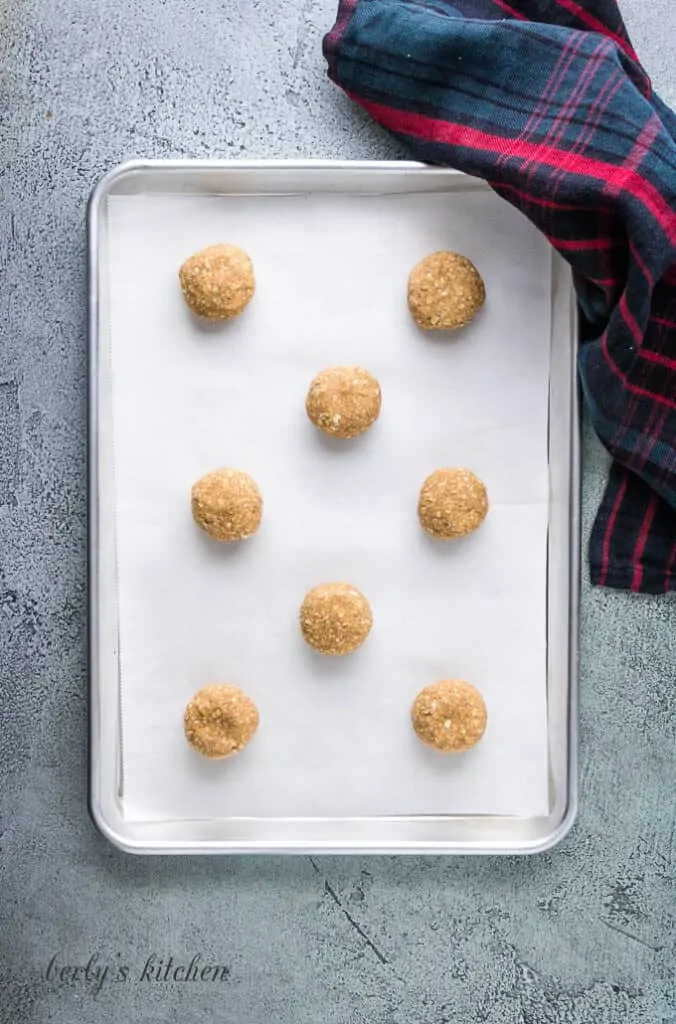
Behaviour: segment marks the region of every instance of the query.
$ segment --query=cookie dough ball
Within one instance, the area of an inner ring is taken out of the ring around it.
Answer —
[[[182,265],[179,271],[180,284],[187,305],[196,316],[211,321],[227,320],[241,313],[252,298],[255,288],[253,267],[249,256],[241,249],[234,245],[219,244],[208,247],[189,257]]]
[[[261,494],[256,483],[249,474],[236,469],[222,468],[204,475],[192,486],[191,501],[193,518],[199,527],[216,540],[226,542],[243,540],[255,533],[261,523],[263,503]]]
[[[226,758],[235,755],[245,747],[258,728],[259,714],[255,703],[240,689],[231,685],[218,684],[206,686],[196,693],[184,711],[184,729],[187,740],[193,748],[205,757],[212,759]]]
[[[486,295],[484,283],[476,268],[465,256],[449,251],[439,251],[425,257],[411,271],[408,282],[408,303],[411,314],[418,326],[426,330],[454,330],[468,325],[484,303]]]
[[[417,696],[412,706],[411,717],[414,730],[421,741],[427,745],[445,753],[465,751],[474,746],[484,734],[487,721],[486,706],[480,693],[469,682],[453,679],[447,679],[426,687]]]
[[[488,500],[486,488],[480,479],[467,468],[442,468],[436,470],[424,481],[420,493],[418,505],[418,512],[420,523],[424,531],[431,536],[440,539],[456,539],[471,533],[481,525],[488,513]]]
[[[306,594],[300,609],[300,625],[303,636],[307,643],[321,653],[329,655],[340,655],[353,652],[364,643],[373,625],[373,615],[368,601],[356,587],[345,583],[325,583],[315,587]]]
[[[327,369],[318,374],[311,383],[306,400],[306,411],[313,424],[324,433],[338,438],[354,438],[365,432],[378,418],[381,407],[381,391],[378,381],[368,371],[356,366],[340,366]]]

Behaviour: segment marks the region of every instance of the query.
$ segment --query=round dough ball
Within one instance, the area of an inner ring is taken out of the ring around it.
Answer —
[[[245,747],[258,728],[259,714],[255,703],[240,689],[231,685],[217,684],[207,686],[198,691],[186,707],[184,714],[184,729],[187,740],[193,748],[205,757],[212,759],[226,758],[235,755]]]
[[[306,401],[306,411],[313,424],[324,433],[338,438],[354,438],[365,432],[378,418],[381,407],[381,392],[378,380],[365,370],[356,366],[339,366],[326,369],[317,375],[311,382]]]
[[[206,474],[193,485],[191,495],[192,514],[197,525],[213,538],[224,542],[237,541],[247,538],[256,532],[261,522],[263,503],[257,484],[249,474],[235,469],[221,468]]]
[[[443,468],[435,470],[424,482],[420,492],[418,506],[418,512],[420,523],[424,531],[431,536],[440,539],[457,539],[473,532],[483,523],[488,511],[488,498],[485,486],[480,479],[468,469],[460,468]]]
[[[358,589],[346,583],[325,583],[315,587],[306,594],[300,609],[300,625],[303,636],[307,643],[321,653],[329,655],[340,655],[353,652],[364,643],[373,625],[373,615],[368,601]]]
[[[486,295],[484,283],[477,269],[465,256],[449,251],[439,251],[425,257],[411,271],[408,282],[408,306],[415,322],[424,330],[453,330],[467,326],[484,303]]]
[[[487,712],[483,698],[476,688],[463,680],[447,679],[426,687],[416,697],[411,710],[411,717],[414,730],[423,743],[444,753],[465,751],[474,746],[484,734],[487,721]]]
[[[227,320],[241,313],[252,298],[255,288],[253,267],[249,256],[241,249],[233,245],[217,244],[208,247],[189,257],[182,265],[179,271],[180,284],[187,305],[196,316],[211,321]]]

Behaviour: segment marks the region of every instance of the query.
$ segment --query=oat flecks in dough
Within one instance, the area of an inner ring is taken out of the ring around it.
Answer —
[[[307,593],[300,608],[300,626],[304,638],[309,645],[325,655],[341,655],[353,652],[364,643],[373,625],[373,615],[368,601],[358,589],[350,584],[336,582],[317,585]]]
[[[196,316],[211,321],[227,320],[242,313],[254,294],[255,281],[252,263],[247,253],[235,245],[217,244],[208,247],[190,256],[182,265],[179,271],[180,284],[187,305]]]
[[[262,496],[255,481],[249,474],[236,469],[222,468],[204,475],[192,486],[191,503],[193,517],[198,526],[216,540],[226,542],[242,540],[256,533],[261,521],[263,506]]]
[[[412,706],[411,717],[414,730],[421,741],[439,751],[446,753],[462,752],[471,748],[483,737],[487,722],[487,713],[484,701],[478,690],[465,680],[447,679],[426,687],[417,696]]]
[[[410,273],[408,283],[408,304],[412,317],[421,328],[427,330],[454,330],[468,325],[485,302],[486,294],[484,282],[476,268],[467,257],[449,251],[439,251],[429,255],[419,262]]]
[[[424,531],[435,538],[446,540],[459,538],[471,533],[483,523],[488,511],[488,497],[485,485],[474,473],[464,468],[440,468],[427,477],[421,488],[418,505],[419,521]]]
[[[328,435],[348,439],[357,437],[369,429],[379,416],[381,407],[381,390],[377,379],[363,368],[356,366],[335,366],[322,371],[311,382],[306,400],[306,410],[309,418],[317,428]]]
[[[225,684],[213,684],[199,690],[186,707],[184,714],[184,729],[186,738],[192,747],[205,757],[212,759],[221,759],[235,755],[244,748],[256,732],[259,722],[259,713],[253,700],[237,687]]]

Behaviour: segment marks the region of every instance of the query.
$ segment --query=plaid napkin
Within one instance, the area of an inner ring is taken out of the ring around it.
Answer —
[[[496,192],[523,212],[572,266],[582,317],[582,341],[578,360],[583,389],[596,431],[614,459],[607,487],[591,536],[589,559],[593,583],[622,589],[657,593],[676,590],[676,116],[656,97],[631,45],[615,0],[341,0],[336,25],[323,41],[330,77],[379,122],[405,143],[416,157],[429,163],[450,165],[487,180]]]

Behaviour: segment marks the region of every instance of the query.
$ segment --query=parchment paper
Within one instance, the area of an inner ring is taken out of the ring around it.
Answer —
[[[495,196],[483,192],[448,195],[245,197],[120,196],[109,199],[110,343],[114,419],[125,809],[134,820],[231,816],[345,816],[461,813],[535,816],[547,810],[545,581],[548,505],[547,426],[550,320],[550,256],[547,244],[523,218]],[[414,327],[406,307],[406,276],[417,259],[438,248],[457,249],[475,262],[487,283],[487,305],[470,327],[453,336],[425,335]],[[232,241],[250,252],[257,276],[256,296],[241,318],[216,328],[200,326],[183,306],[177,268],[190,253],[216,241]],[[305,416],[304,401],[309,381],[322,367],[357,362],[378,376],[384,393],[381,419],[357,442],[332,442],[319,436]],[[418,742],[408,719],[412,700],[421,687],[445,677],[470,679],[486,697],[489,719],[485,738],[471,753],[440,756]],[[215,680],[233,682],[254,697],[261,714],[260,730],[243,754],[224,762],[207,762],[189,748],[182,732],[183,707],[198,688]],[[375,627],[362,650],[346,658],[326,659],[303,644],[297,622],[298,607],[308,587],[328,580],[349,580],[365,592],[374,609]],[[266,502],[262,527],[253,539],[236,546],[214,544],[192,522],[189,499],[191,485],[201,474],[220,465],[244,468],[258,480]],[[491,506],[485,525],[468,539],[443,545],[425,538],[417,524],[416,503],[422,478],[443,464],[470,466],[487,484]]]

